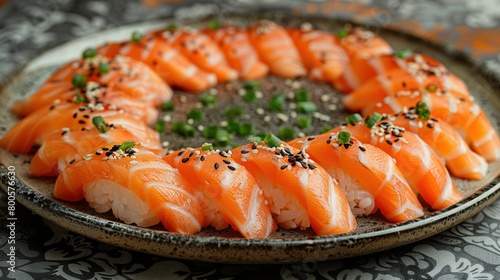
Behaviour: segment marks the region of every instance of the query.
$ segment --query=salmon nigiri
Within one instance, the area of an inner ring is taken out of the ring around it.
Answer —
[[[346,131],[361,142],[371,144],[389,154],[395,161],[396,165],[415,192],[419,193],[422,197],[432,209],[439,210],[451,205],[457,202],[461,199],[461,195],[452,180],[446,168],[436,153],[419,137],[415,134],[395,125],[388,120],[383,120],[381,115],[376,114],[368,118],[364,122],[360,115],[355,114],[347,117],[349,121],[347,125],[334,128],[331,132],[337,133],[341,131]]]
[[[358,215],[365,215],[370,214],[378,208],[384,217],[391,222],[401,222],[410,220],[420,217],[424,214],[423,209],[417,197],[400,171],[395,164],[393,159],[385,152],[369,144],[365,144],[354,138],[346,130],[338,133],[327,133],[302,139],[297,139],[289,142],[290,145],[302,150],[306,153],[319,165],[326,169],[331,176],[336,179],[344,190],[348,199],[352,202],[353,214]]]
[[[471,179],[478,180],[484,177],[488,169],[488,165],[485,159],[471,150],[467,144],[459,134],[447,123],[430,116],[425,118],[417,113],[412,109],[405,113],[390,115],[384,115],[384,118],[389,120],[395,125],[403,128],[416,134],[444,159],[447,167],[454,176],[466,179]]]
[[[172,46],[178,48],[183,55],[200,68],[210,73],[214,73],[216,75],[218,83],[222,83],[234,80],[238,78],[238,72],[234,69],[230,67],[222,51],[216,42],[212,40],[209,36],[197,30],[188,28],[183,28],[174,30],[168,35],[168,39]]]
[[[276,225],[260,189],[252,175],[242,166],[234,161],[227,152],[204,148],[209,147],[206,143],[202,148],[181,150],[165,156],[164,160],[179,170],[180,174],[189,180],[203,195],[202,204],[206,218],[206,225],[211,225],[218,230],[230,225],[247,239],[261,239],[269,236],[276,230]]]
[[[80,130],[72,130],[68,128],[64,128],[60,131],[55,131],[47,136],[42,144],[33,157],[30,163],[30,176],[39,177],[48,177],[55,176],[65,168],[70,161],[80,156],[89,156],[89,152],[97,150],[96,153],[104,153],[107,151],[98,149],[110,144],[119,144],[127,141],[140,142],[129,130],[121,126],[115,126],[114,124],[106,123],[102,117],[96,116],[92,120],[95,127],[90,129]],[[150,143],[146,148],[160,156],[163,150],[159,142]]]
[[[351,60],[352,59],[362,57],[366,58],[386,54],[391,54],[393,51],[391,46],[381,37],[370,31],[360,27],[345,26],[345,27],[338,31],[335,38],[338,44],[345,50]]]
[[[421,106],[426,106],[434,118],[441,120],[448,123],[459,131],[460,133],[471,146],[473,150],[488,161],[493,162],[500,159],[500,137],[486,116],[483,110],[470,98],[458,98],[435,87],[432,92],[424,92],[416,90],[400,91],[395,95],[386,97],[383,101],[367,107],[363,112],[368,113],[375,111],[389,114],[402,112],[409,108],[416,109],[416,104],[420,102]]]
[[[51,132],[56,131],[60,131],[64,128],[74,129],[79,130],[93,127],[92,120],[93,116],[101,116],[108,122],[118,126],[124,126],[147,146],[159,142],[159,134],[142,122],[134,118],[127,114],[122,110],[106,104],[96,103],[62,102],[37,110],[15,124],[0,140],[0,147],[14,153],[28,153],[36,145],[40,145]]]
[[[288,32],[293,41],[296,45],[302,59],[302,62],[309,72],[309,76],[312,80],[321,81],[332,82],[344,72],[349,62],[349,58],[343,49],[337,45],[333,35],[327,32],[313,29],[312,25],[309,23],[302,23],[299,28],[288,27]]]
[[[254,143],[241,146],[232,150],[233,158],[253,174],[262,190],[275,219],[280,226],[287,229],[296,228],[304,229],[310,227],[319,235],[338,234],[352,232],[356,227],[356,222],[345,196],[335,180],[331,178],[325,170],[310,160],[301,152],[280,141],[275,136],[271,135],[258,145]]]
[[[96,49],[98,53],[111,58],[119,55],[129,57],[143,62],[149,66],[170,85],[189,91],[198,92],[205,90],[216,84],[217,80],[216,76],[201,69],[190,61],[175,48],[168,43],[162,32],[151,33],[144,36],[134,31],[131,40],[118,43],[108,43]]]
[[[238,72],[241,79],[253,80],[262,78],[267,75],[269,68],[267,65],[260,61],[257,52],[250,43],[247,30],[231,25],[218,26],[218,24],[215,26],[205,28],[202,32],[208,35],[213,41],[217,42],[221,50],[222,50],[229,65]]]
[[[106,212],[111,209],[117,218],[127,223],[135,223],[140,226],[151,226],[161,221],[167,230],[178,233],[191,234],[199,232],[204,221],[202,210],[194,194],[195,189],[160,157],[134,142],[126,142],[116,145],[105,145],[91,152],[89,156],[75,159],[62,171],[56,181],[54,189],[54,196],[59,199],[71,201],[78,201],[84,198],[88,201],[89,205],[98,212]],[[103,150],[108,149],[106,153],[98,153],[98,149]]]
[[[271,21],[267,20],[263,20],[249,27],[249,33],[250,41],[257,51],[262,61],[267,64],[272,74],[285,78],[294,78],[304,76],[307,72],[302,63],[300,55],[292,40],[286,31],[286,29]]]
[[[25,116],[41,107],[50,105],[57,100],[62,101],[71,100],[77,95],[84,96],[88,99],[98,99],[102,101],[119,105],[117,101],[119,97],[125,97],[135,103],[143,104],[143,107],[149,106],[152,110],[157,107],[163,102],[168,101],[172,95],[172,91],[159,76],[143,63],[126,58],[115,57],[112,61],[94,54],[94,56],[68,63],[55,72],[35,93],[28,98],[14,103],[12,109],[17,116]],[[85,50],[92,53],[93,49]]]

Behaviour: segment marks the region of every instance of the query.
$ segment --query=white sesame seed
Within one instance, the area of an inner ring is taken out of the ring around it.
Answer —
[[[296,89],[300,89],[298,88],[302,87],[302,84],[298,81],[293,81],[291,84],[291,88]]]
[[[227,121],[221,121],[219,125],[222,127],[227,127],[228,123]]]
[[[172,116],[170,115],[165,115],[163,118],[164,121],[166,122],[170,122],[172,118]]]
[[[258,115],[263,115],[265,112],[266,111],[262,108],[258,108],[257,107],[256,112]]]
[[[293,110],[290,114],[290,115],[293,119],[297,118],[298,114],[294,111]]]
[[[182,94],[179,98],[179,101],[182,103],[186,103],[187,101],[187,97],[183,95]]]
[[[299,132],[298,135],[298,137],[305,137],[305,134],[303,132]]]
[[[263,93],[261,91],[257,91],[256,90],[255,95],[257,99],[262,99],[263,97]]]
[[[267,115],[264,117],[264,121],[266,122],[270,122],[271,120],[271,116]]]
[[[293,103],[289,103],[288,107],[293,110],[297,108],[297,104],[292,102]]]
[[[165,148],[169,146],[170,145],[169,141],[163,141],[162,144],[163,147]]]
[[[276,113],[276,116],[278,119],[279,120],[286,123],[287,122],[289,121],[289,117],[286,115],[282,113],[278,113],[277,115]]]
[[[322,94],[324,95],[321,95],[320,99],[322,102],[326,102],[330,100],[330,95],[326,94]]]
[[[134,165],[138,163],[139,162],[135,160],[131,160],[133,161],[130,161],[130,164]]]
[[[337,105],[335,104],[329,104],[328,106],[328,110],[333,111],[337,110]]]
[[[242,88],[243,89],[239,89],[238,91],[238,95],[243,96],[245,95],[246,91],[246,90]]]
[[[204,131],[204,126],[202,125],[198,125],[197,127],[198,131]]]
[[[190,119],[187,120],[187,123],[191,125],[194,123],[194,120],[190,118]]]

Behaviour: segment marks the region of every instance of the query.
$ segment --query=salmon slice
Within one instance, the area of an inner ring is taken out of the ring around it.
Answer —
[[[12,153],[29,153],[34,146],[42,144],[46,137],[51,133],[55,131],[61,132],[65,128],[77,130],[87,129],[95,126],[92,123],[92,118],[96,116],[101,116],[109,123],[119,126],[124,126],[138,139],[143,142],[144,146],[157,148],[161,146],[158,133],[142,122],[132,117],[120,109],[101,103],[84,103],[78,104],[74,102],[64,102],[52,105],[48,107],[41,108],[18,122],[0,139],[0,147],[7,150]]]
[[[78,157],[88,156],[90,152],[97,150],[96,153],[105,153],[106,151],[98,149],[104,146],[119,144],[126,141],[139,142],[140,140],[135,137],[130,131],[123,127],[108,123],[101,127],[82,130],[73,130],[65,128],[60,131],[55,131],[47,136],[44,141],[31,160],[29,172],[32,177],[48,177],[57,176],[68,164],[68,162]],[[149,145],[147,148],[156,154],[160,155],[163,150],[160,146],[153,146]]]
[[[250,41],[256,50],[261,60],[268,65],[271,74],[285,78],[294,78],[306,75],[307,71],[302,64],[300,55],[292,40],[286,31],[286,29],[271,21],[267,20],[262,20],[250,27],[248,32],[249,32]]]
[[[253,239],[260,239],[268,237],[276,230],[276,226],[261,190],[252,175],[242,166],[235,162],[227,152],[210,150],[204,151],[199,148],[178,151],[165,156],[164,160],[179,170],[180,174],[189,180],[203,194],[202,205],[206,218],[206,226],[211,225],[218,230],[225,228],[228,224],[246,238]]]
[[[213,41],[218,43],[218,45],[224,54],[229,66],[237,71],[240,78],[247,80],[255,80],[265,77],[269,71],[269,67],[258,59],[259,57],[256,51],[250,42],[247,30],[233,25],[226,25],[214,28],[205,28],[202,32],[208,35]]]
[[[345,51],[351,59],[362,57],[366,58],[371,57],[377,56],[385,54],[389,54],[393,53],[392,47],[381,37],[370,31],[360,27],[345,26],[344,28],[339,31],[335,37],[337,44],[341,46]]]
[[[302,150],[306,153],[319,165],[326,169],[329,174],[338,181],[348,198],[352,197],[353,204],[351,206],[355,215],[364,215],[371,214],[374,209],[370,204],[374,203],[384,217],[391,222],[401,222],[410,220],[420,217],[424,214],[422,206],[406,180],[389,155],[378,148],[369,144],[365,144],[352,137],[345,144],[340,144],[336,133],[326,133],[321,135],[313,136],[303,139],[297,139],[288,143],[292,146]]]
[[[172,89],[154,72],[146,65],[138,61],[122,57],[116,57],[111,60],[99,56],[73,61],[63,66],[57,71],[30,97],[13,104],[12,109],[16,115],[23,117],[40,108],[51,105],[57,100],[61,101],[72,100],[78,94],[90,100],[112,103],[118,106],[131,108],[138,107],[137,112],[140,118],[149,122],[153,120],[146,118],[142,112],[148,107],[154,109],[164,102],[169,100],[172,95]],[[82,84],[75,85],[74,79],[76,74],[84,75]],[[128,104],[122,97],[134,102]],[[109,71],[106,73],[100,72]]]
[[[458,79],[457,77],[449,74],[449,72],[431,71],[424,71],[417,69],[407,69],[397,68],[377,76],[367,81],[358,88],[350,93],[343,99],[343,103],[346,108],[353,111],[358,111],[370,105],[378,102],[382,102],[385,97],[393,95],[401,91],[405,91],[409,90],[414,91],[433,91],[437,88],[442,89],[448,93],[458,98],[470,98],[470,93],[467,91],[463,92],[462,81],[455,82],[454,79]]]
[[[441,161],[438,155],[421,139],[415,134],[395,125],[388,120],[382,120],[368,129],[367,123],[362,121],[335,128],[331,132],[336,133],[343,131],[348,131],[355,138],[364,143],[371,144],[385,152],[394,159],[396,165],[415,192],[420,194],[430,207],[435,210],[440,210],[449,206],[461,200],[461,195],[452,180],[445,166]]]
[[[400,91],[396,95],[387,97],[381,102],[368,107],[362,112],[367,113],[375,111],[390,114],[402,112],[408,112],[408,109],[415,111],[416,103],[423,102],[435,119],[440,120],[447,123],[456,129],[476,153],[483,157],[489,162],[493,162],[500,159],[500,138],[498,134],[479,105],[474,102],[472,98],[458,98],[451,94],[446,94],[442,91],[438,89],[432,93],[417,91]],[[415,125],[420,125],[417,120]]]
[[[243,145],[232,150],[233,158],[253,174],[262,190],[275,219],[280,226],[287,229],[296,228],[304,229],[310,227],[319,235],[338,234],[352,232],[356,227],[356,221],[350,209],[347,199],[338,185],[328,174],[325,170],[308,159],[298,150],[291,147],[284,143],[276,148],[271,148],[262,143],[258,145],[254,144]]]
[[[181,176],[158,156],[136,143],[135,147],[122,149],[119,145],[106,145],[98,149],[109,148],[108,152],[99,155],[95,154],[96,150],[91,153],[91,157],[77,158],[66,167],[57,178],[54,189],[54,197],[69,201],[78,201],[85,198],[91,206],[102,212],[111,208],[116,217],[130,223],[147,226],[151,223],[142,224],[143,220],[141,216],[134,218],[141,209],[145,209],[145,216],[149,217],[152,213],[164,226],[168,231],[186,234],[193,234],[199,232],[204,221],[202,210],[194,194],[195,190],[191,184]]]
[[[211,39],[208,35],[193,29],[185,27],[187,28],[177,29],[168,34],[168,39],[172,46],[178,49],[183,55],[200,68],[210,73],[215,74],[219,83],[222,83],[235,80],[238,78],[238,72],[234,69],[230,67],[222,51],[216,42]]]
[[[163,34],[165,32],[154,32],[138,38],[138,41],[126,41],[119,43],[108,43],[97,48],[97,52],[104,56],[112,58],[118,55],[129,57],[143,62],[150,67],[170,85],[185,90],[195,92],[200,92],[209,88],[216,84],[217,80],[216,76],[199,68],[183,55],[175,48],[169,44],[166,38]]]

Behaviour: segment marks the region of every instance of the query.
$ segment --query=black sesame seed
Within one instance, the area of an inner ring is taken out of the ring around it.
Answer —
[[[103,153],[100,151],[96,151],[95,154],[97,155],[101,155]]]
[[[229,164],[228,168],[233,171],[237,170],[236,169],[234,166],[230,166]]]
[[[220,151],[219,154],[221,157],[227,157],[227,155],[224,151]]]
[[[194,152],[190,152],[189,156],[187,157],[192,157],[194,154]]]
[[[254,143],[252,146],[252,150],[253,150],[257,149],[257,145]]]
[[[83,117],[88,119],[89,117],[90,119],[90,116],[85,114],[84,116],[83,114]]]
[[[332,143],[331,142],[331,139],[329,139],[325,142],[328,144]]]
[[[366,148],[362,146],[358,146],[361,151],[365,152],[366,150]]]
[[[181,156],[184,152],[185,151],[180,151],[177,155],[177,156]]]
[[[103,147],[102,150],[104,151],[108,151],[110,149],[106,147]]]
[[[308,139],[307,137],[307,141],[312,141],[316,138],[313,137],[309,137]]]
[[[87,123],[83,120],[79,120],[78,123],[80,124],[84,124]]]
[[[113,154],[113,151],[109,151],[104,154],[109,157],[109,156]]]
[[[307,169],[307,164],[305,162],[301,161],[299,161],[299,162],[304,169]]]
[[[288,164],[284,164],[286,165],[283,165],[279,168],[282,170],[286,169],[288,166]]]
[[[69,164],[73,164],[75,161],[75,159],[72,159],[69,163]]]
[[[49,109],[49,110],[53,110],[55,107],[55,105],[51,105]]]
[[[431,123],[427,123],[426,125],[428,128],[432,128],[435,126]]]
[[[205,160],[205,156],[203,154],[200,158],[200,161],[204,161]]]
[[[76,118],[77,117],[77,113],[76,111],[73,115],[73,118]]]
[[[241,150],[241,153],[243,154],[247,154],[250,152],[247,150]]]
[[[219,167],[219,163],[215,163],[214,166],[215,169],[217,170]]]
[[[284,148],[284,149],[287,154],[292,155],[292,154],[291,150],[287,147]]]
[[[224,159],[223,162],[227,164],[228,164],[232,163],[228,160]]]
[[[312,164],[308,164],[308,167],[311,169],[315,169],[316,167],[316,166]]]
[[[61,135],[63,136],[64,135],[69,131],[65,130],[63,131],[62,131]]]
[[[182,163],[184,163],[188,162],[190,158],[188,157],[189,158],[184,158],[180,161],[182,161]]]
[[[393,144],[392,141],[388,140],[386,140],[386,142],[387,144],[392,145]]]

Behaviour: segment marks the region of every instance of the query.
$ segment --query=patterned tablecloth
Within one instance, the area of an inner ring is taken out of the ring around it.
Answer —
[[[33,214],[18,204],[16,211],[16,254],[17,258],[15,273],[9,271],[8,255],[9,251],[7,219],[7,194],[0,192],[0,218],[2,226],[0,230],[0,279],[279,279],[500,279],[500,201],[496,202],[469,220],[438,235],[400,248],[346,260],[286,265],[229,265],[167,259],[110,246],[67,231]],[[196,17],[242,9],[291,9],[296,13],[318,14],[401,30],[434,40],[452,49],[457,49],[465,52],[491,69],[493,73],[500,74],[500,5],[494,0],[470,1],[465,0],[415,1],[393,0],[389,1],[375,0],[351,1],[291,0],[287,1],[267,0],[185,1],[173,0],[152,10],[147,9],[138,1],[111,0],[107,1],[83,0],[12,0],[0,7],[0,82],[4,82],[24,64],[41,52],[71,39],[125,23],[172,16],[177,18]]]

